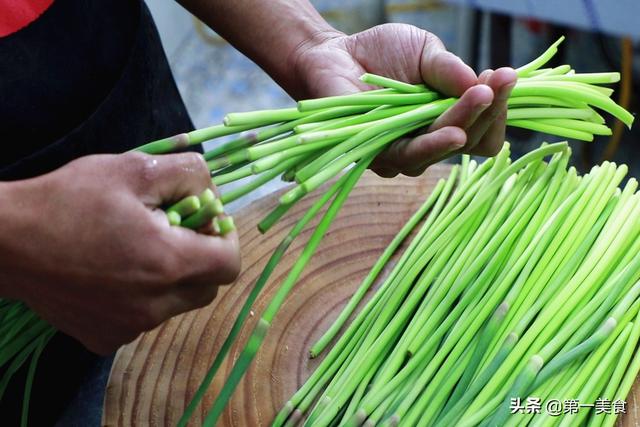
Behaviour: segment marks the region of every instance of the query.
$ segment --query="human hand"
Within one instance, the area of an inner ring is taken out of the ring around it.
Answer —
[[[358,79],[365,72],[374,73],[411,83],[425,82],[428,86],[446,95],[461,99],[422,133],[414,138],[404,138],[394,143],[373,162],[372,169],[382,176],[393,176],[400,172],[413,176],[421,174],[429,165],[451,155],[462,152],[488,156],[496,154],[503,145],[505,131],[507,100],[517,79],[515,71],[509,67],[485,71],[478,76],[459,58],[446,50],[440,40],[434,34],[406,24],[384,24],[350,36],[337,32],[321,32],[297,48],[291,60],[292,68],[296,74],[304,83],[306,90],[298,96],[318,97],[344,94],[370,89]]]
[[[173,316],[208,304],[215,297],[218,285],[232,282],[239,273],[239,247],[236,232],[221,237],[203,235],[181,227],[170,226],[163,211],[157,208],[192,194],[198,194],[212,185],[205,162],[200,155],[193,153],[158,156],[129,153],[121,155],[98,155],[81,158],[49,174],[30,180],[2,184],[0,216],[5,230],[0,238],[0,286],[9,298],[21,299],[44,319],[60,330],[76,338],[92,351],[107,354]]]

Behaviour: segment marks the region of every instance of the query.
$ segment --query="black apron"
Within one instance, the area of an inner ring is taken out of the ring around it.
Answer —
[[[34,176],[53,170],[78,157],[91,154],[123,152],[153,140],[192,130],[193,126],[178,92],[161,45],[155,26],[148,10],[141,0],[102,1],[98,0],[57,0],[39,19],[20,31],[0,41],[0,181]],[[63,44],[61,52],[58,46],[37,47],[53,32],[63,33],[56,41]],[[100,46],[96,46],[91,31],[100,31]],[[112,65],[108,60],[114,56],[121,65]],[[65,54],[64,49],[73,50],[73,55]],[[54,62],[54,67],[46,68],[48,62]]]
[[[191,130],[193,126],[174,82],[154,24],[146,5],[141,0],[57,0],[40,18],[23,29],[0,40],[0,180],[15,180],[39,175],[57,168],[78,157],[96,153],[114,153],[123,152],[152,140]],[[44,351],[37,370],[31,400],[29,425],[99,425],[103,394],[111,359],[94,356],[71,338],[58,334]],[[0,419],[5,426],[19,425],[26,366],[12,381],[0,405]],[[57,37],[58,44],[52,47],[46,44]],[[66,42],[74,55],[64,53]]]

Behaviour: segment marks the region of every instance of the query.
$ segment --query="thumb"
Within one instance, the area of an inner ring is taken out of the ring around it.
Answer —
[[[457,56],[446,50],[443,44],[438,37],[430,33],[426,33],[426,38],[420,62],[420,69],[423,80],[431,87],[447,95],[457,97],[461,96],[466,90],[478,82],[475,72]]]

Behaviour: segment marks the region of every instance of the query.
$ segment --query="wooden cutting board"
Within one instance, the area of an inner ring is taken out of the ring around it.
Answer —
[[[436,165],[419,178],[398,177],[391,180],[379,178],[368,171],[354,190],[292,292],[284,303],[273,324],[262,347],[229,403],[219,425],[244,427],[267,426],[285,402],[314,370],[320,360],[307,357],[309,348],[331,324],[376,260],[402,226],[428,195],[439,178],[447,176],[450,170],[448,165]],[[272,252],[295,222],[318,196],[318,192],[303,200],[268,233],[262,236],[255,226],[277,203],[277,194],[255,202],[234,215],[239,230],[242,249],[243,271],[236,283],[220,290],[216,299],[209,306],[174,318],[119,350],[115,359],[106,391],[103,415],[103,426],[175,426],[185,407],[223,342],[252,286]],[[241,332],[239,343],[231,347],[230,356],[236,360],[259,316],[292,265],[309,235],[308,230],[294,242],[254,305],[255,316],[251,317]],[[203,408],[210,407],[232,365],[227,357],[204,399],[204,403],[194,415],[191,425],[200,425],[204,415]],[[629,398],[628,415],[618,424],[626,426],[640,426],[637,401],[638,386],[637,382]]]

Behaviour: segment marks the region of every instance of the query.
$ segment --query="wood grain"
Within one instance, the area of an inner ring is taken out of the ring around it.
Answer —
[[[231,400],[220,422],[219,426],[267,426],[281,407],[317,366],[319,359],[309,359],[308,350],[333,321],[381,253],[401,227],[431,191],[438,179],[448,175],[449,166],[439,165],[430,168],[426,174],[418,178],[398,177],[392,180],[383,179],[367,172],[356,187],[296,286],[283,305],[270,330],[264,343]],[[276,194],[259,200],[234,216],[239,229],[243,261],[243,272],[235,284],[221,289],[213,303],[205,308],[178,316],[120,349],[113,365],[105,397],[103,416],[103,426],[174,426],[191,398],[224,340],[252,286],[272,252],[290,228],[316,198],[317,194],[304,199],[266,235],[260,235],[255,225],[278,203]],[[204,415],[203,409],[210,406],[239,354],[262,311],[289,270],[310,234],[308,229],[292,245],[254,305],[255,315],[249,319],[217,376],[206,394],[204,403],[194,415],[191,425],[200,425]],[[619,424],[627,427],[640,425],[636,401],[639,387],[636,383],[629,399],[628,415]]]
[[[267,426],[282,405],[314,369],[319,360],[309,360],[308,351],[311,345],[327,329],[378,257],[401,227],[431,191],[438,178],[448,175],[448,166],[436,166],[420,178],[399,177],[393,180],[382,179],[371,173],[366,174],[354,190],[298,283],[285,302],[270,330],[263,346],[230,402],[220,424],[226,426]],[[226,336],[251,287],[274,249],[295,222],[317,197],[317,193],[303,200],[266,235],[260,235],[255,225],[277,204],[277,196],[271,196],[257,202],[233,216],[241,233],[243,272],[236,283],[220,290],[214,302],[205,308],[176,317],[119,350],[114,363],[106,392],[102,424],[110,426],[154,426],[175,425]],[[308,229],[293,243],[254,306],[255,313],[260,314],[293,263],[310,234]],[[252,317],[241,333],[239,343],[229,351],[233,359],[237,358],[257,319],[257,315]],[[205,398],[205,407],[209,407],[223,384],[223,375],[215,378]],[[204,414],[200,411],[194,416],[192,425],[199,425]],[[221,373],[227,375],[232,365],[226,361],[221,368]]]

